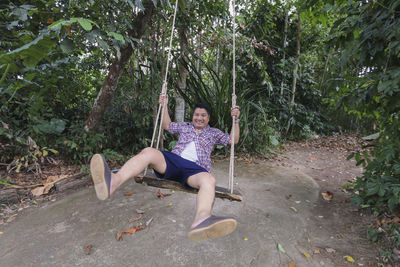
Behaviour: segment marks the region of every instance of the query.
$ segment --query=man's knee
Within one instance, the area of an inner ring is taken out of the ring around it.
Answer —
[[[200,187],[206,185],[206,186],[210,186],[215,187],[216,185],[216,179],[211,174],[207,173],[208,174],[205,174],[203,178],[202,178],[200,183]]]
[[[155,154],[153,153],[156,153],[156,151],[159,151],[155,149],[150,147],[147,147],[145,148],[142,150],[141,150],[140,154],[147,156],[151,156]]]

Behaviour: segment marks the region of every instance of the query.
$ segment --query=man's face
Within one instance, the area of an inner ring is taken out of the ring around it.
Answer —
[[[206,109],[202,108],[196,108],[193,115],[192,122],[194,126],[195,129],[200,130],[204,128],[208,125],[209,121],[209,116]]]

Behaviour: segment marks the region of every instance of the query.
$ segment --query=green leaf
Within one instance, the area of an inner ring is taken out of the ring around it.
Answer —
[[[60,45],[61,48],[64,53],[69,54],[74,50],[74,44],[72,40],[66,38],[66,39],[63,40]]]
[[[277,136],[269,136],[269,140],[272,146],[276,146],[279,145],[279,142],[277,138],[275,137]]]
[[[379,133],[375,133],[365,137],[362,137],[363,140],[369,141],[378,139],[380,137],[380,133],[378,132]]]
[[[89,20],[88,19],[78,18],[78,21],[81,26],[87,31],[93,30],[92,29],[92,22]]]
[[[283,248],[281,244],[278,243],[277,246],[280,252],[284,254],[286,253],[285,249]]]
[[[122,35],[115,32],[108,32],[107,35],[112,37],[117,40],[123,42],[121,43],[125,44],[125,41],[123,36]]]
[[[71,25],[72,23],[72,22],[64,20],[65,19],[61,19],[57,21],[52,23],[48,28],[51,30],[55,30],[59,29],[63,26],[67,25]]]

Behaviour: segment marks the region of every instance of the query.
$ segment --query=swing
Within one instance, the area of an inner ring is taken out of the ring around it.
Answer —
[[[153,187],[169,189],[187,192],[196,194],[199,189],[185,187],[180,183],[176,181],[156,178],[155,174],[148,174],[146,169],[143,176],[138,176],[134,178],[136,183],[143,183]],[[215,197],[225,199],[236,201],[242,201],[243,197],[239,191],[233,189],[234,157],[234,142],[231,142],[229,177],[229,182],[228,189],[222,187],[216,186],[215,191]],[[176,1],[174,11],[172,28],[167,61],[166,70],[163,82],[161,95],[167,95],[167,79],[172,46],[172,39],[175,25],[175,21],[178,1]],[[155,126],[153,132],[152,139],[150,147],[153,147],[155,137],[156,129],[159,128],[156,149],[158,149],[161,135],[161,123],[163,121],[165,105],[159,104]],[[236,13],[234,7],[233,9],[233,73],[232,108],[236,107],[235,80],[236,80],[235,61],[235,27]],[[232,131],[232,140],[235,140],[235,129],[233,126]],[[232,125],[234,125],[234,118],[232,118]],[[235,6],[234,0],[233,2],[233,7]],[[159,120],[160,122],[160,126],[158,127]],[[161,112],[161,118],[159,117]]]

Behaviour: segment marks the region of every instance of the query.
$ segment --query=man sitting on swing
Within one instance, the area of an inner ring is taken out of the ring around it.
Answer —
[[[160,95],[160,104],[165,106],[162,127],[172,134],[179,134],[179,139],[172,152],[158,150],[150,147],[143,149],[140,153],[128,160],[116,174],[111,172],[102,154],[97,154],[92,157],[90,164],[90,170],[97,196],[100,200],[105,200],[124,182],[140,174],[149,166],[154,169],[156,176],[160,178],[177,180],[185,186],[199,189],[197,197],[196,212],[188,237],[195,241],[211,239],[227,235],[235,230],[237,223],[233,217],[221,217],[211,215],[215,194],[216,179],[210,174],[211,164],[211,153],[215,145],[222,145],[226,146],[232,142],[231,136],[216,128],[212,128],[208,125],[210,118],[210,106],[205,103],[195,104],[193,113],[192,122],[172,122],[168,112],[168,95]],[[231,115],[234,119],[235,135],[235,145],[239,139],[239,120],[240,110],[238,106],[231,110]]]

